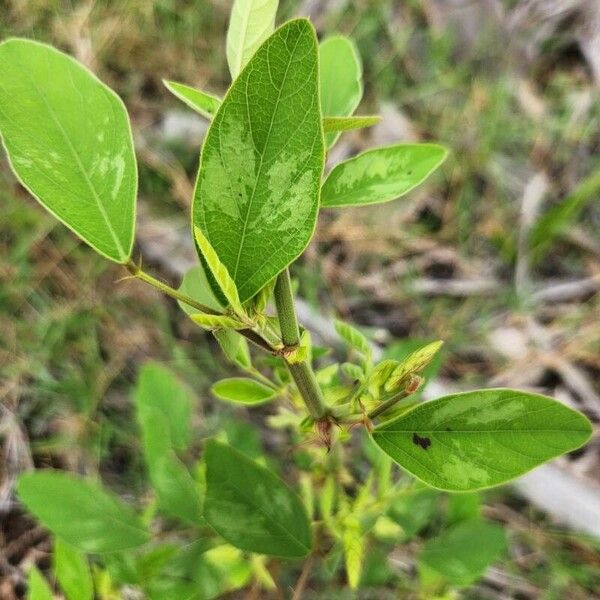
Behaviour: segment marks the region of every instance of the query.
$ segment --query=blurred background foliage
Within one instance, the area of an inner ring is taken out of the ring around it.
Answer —
[[[332,153],[334,161],[370,146],[400,140],[437,140],[451,148],[451,157],[429,183],[398,202],[367,208],[323,211],[315,239],[293,270],[301,295],[313,309],[356,323],[384,346],[403,338],[446,339],[443,363],[433,385],[452,390],[491,385],[539,389],[581,409],[597,423],[600,415],[600,154],[600,8],[584,0],[404,0],[284,0],[278,19],[309,14],[321,36],[340,31],[355,39],[364,64],[365,98],[358,113],[383,115],[382,123],[370,130],[345,134]],[[1,571],[0,598],[20,590],[19,567],[48,554],[48,541],[11,502],[15,474],[33,464],[101,474],[105,481],[128,496],[142,490],[139,440],[132,414],[131,388],[141,363],[151,358],[172,367],[197,393],[198,437],[225,430],[259,454],[262,443],[287,460],[284,442],[260,426],[270,408],[249,412],[215,403],[207,391],[213,381],[230,373],[212,341],[183,317],[175,304],[135,281],[118,281],[127,273],[96,256],[42,209],[16,183],[3,160],[0,172],[0,427],[3,456],[0,466]],[[120,1],[0,0],[0,39],[13,35],[33,37],[59,46],[89,66],[123,97],[132,119],[140,168],[139,247],[147,266],[175,283],[190,259],[187,217],[205,122],[179,104],[161,85],[165,77],[221,94],[229,84],[223,45],[230,5],[227,0],[126,0]],[[553,516],[539,511],[511,488],[485,494],[484,514],[509,528],[510,550],[505,560],[462,598],[600,598],[600,562],[597,539],[558,528]],[[372,582],[377,599],[400,586],[409,597],[418,590],[412,553],[424,543],[418,535],[408,543],[391,547],[388,556],[373,554]],[[600,479],[597,438],[582,452],[558,462],[562,470],[594,489]],[[343,579],[322,577],[305,597],[342,598]]]

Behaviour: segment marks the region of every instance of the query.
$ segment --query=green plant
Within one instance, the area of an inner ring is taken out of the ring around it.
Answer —
[[[230,434],[206,441],[201,459],[190,469],[195,447],[191,419],[193,394],[166,369],[151,363],[142,369],[134,396],[145,464],[154,495],[140,515],[93,480],[44,469],[21,476],[17,490],[22,503],[56,536],[54,575],[68,599],[110,596],[119,584],[137,585],[151,598],[208,598],[255,581],[266,589],[275,585],[263,555],[295,560],[327,549],[326,566],[342,558],[351,588],[369,580],[367,543],[411,538],[437,516],[439,493],[394,475],[392,460],[425,484],[443,490],[464,492],[501,484],[558,455],[586,443],[592,429],[584,416],[546,397],[512,390],[480,390],[420,403],[424,373],[440,351],[441,341],[425,344],[404,357],[374,361],[370,341],[352,326],[338,321],[335,327],[349,350],[346,362],[331,362],[297,321],[288,266],[303,252],[313,235],[319,208],[369,205],[398,198],[426,179],[445,159],[447,151],[437,144],[399,144],[371,150],[336,165],[323,180],[325,156],[344,130],[373,125],[378,117],[353,115],[362,97],[361,64],[351,41],[339,35],[319,43],[308,20],[293,20],[274,30],[276,2],[236,1],[226,44],[233,84],[223,99],[177,82],[165,82],[168,89],[211,122],[202,150],[192,213],[192,230],[200,262],[175,289],[152,276],[131,258],[134,235],[137,171],[128,117],[119,98],[78,63],[53,48],[28,40],[12,39],[0,44],[0,129],[11,165],[22,184],[47,208],[95,250],[174,299],[197,325],[213,333],[228,359],[245,375],[216,382],[212,390],[219,399],[248,406],[276,402],[278,412],[267,420],[270,426],[290,432],[294,444],[308,442],[305,453],[297,453],[295,478],[301,498],[276,473],[280,468],[274,457],[252,456]],[[451,528],[425,546],[419,563],[423,587],[470,584],[504,550],[505,538],[499,528],[456,504]],[[348,469],[351,431],[365,431],[364,450],[371,471],[361,478]],[[31,570],[31,597],[45,597],[47,587],[38,571]],[[163,532],[177,531],[178,537],[165,540]],[[95,557],[91,571],[85,555]]]

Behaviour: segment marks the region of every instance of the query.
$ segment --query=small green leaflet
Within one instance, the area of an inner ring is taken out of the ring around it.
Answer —
[[[240,301],[236,284],[231,277],[227,268],[221,261],[215,250],[199,227],[194,227],[194,234],[196,242],[205,261],[213,277],[230,306],[238,314],[244,314],[244,310]]]
[[[362,66],[358,52],[352,40],[344,36],[337,35],[325,39],[319,46],[320,80],[320,86],[322,114],[326,117],[348,117],[353,114],[360,102],[363,94],[362,75]],[[325,134],[326,146],[331,148],[339,137],[339,133],[329,132]]]
[[[472,519],[458,524],[445,531],[439,537],[428,540],[419,557],[419,569],[431,569],[443,576],[446,581],[456,585],[467,586],[475,582],[493,562],[499,559],[507,550],[506,535],[502,526],[479,519]]]
[[[215,330],[228,328],[237,330],[246,328],[245,324],[235,318],[224,315],[214,315],[202,313],[196,313],[191,315],[191,319],[196,323],[202,327],[209,330]]]
[[[334,167],[327,177],[322,188],[321,201],[323,207],[359,206],[387,202],[402,196],[424,181],[445,159],[448,153],[445,148],[436,144],[423,143],[425,144],[400,144],[372,149],[340,163]]]
[[[373,126],[382,120],[380,116],[355,116],[353,117],[323,117],[323,129],[325,134],[333,132],[340,132]]]
[[[384,388],[387,392],[399,389],[409,381],[412,375],[419,375],[430,363],[443,345],[443,341],[435,341],[420,348],[412,353],[397,366],[391,374],[385,383]]]
[[[57,581],[68,600],[93,600],[94,594],[94,589],[92,577],[89,565],[84,554],[72,546],[63,541],[59,538],[55,538],[54,544],[53,561],[53,570]]]
[[[214,395],[223,400],[229,401],[242,404],[261,404],[274,398],[277,395],[275,390],[257,381],[248,378],[236,377],[221,380],[213,385],[211,389]]]
[[[231,87],[212,122],[204,142],[193,204],[193,223],[213,245],[216,253],[235,282],[242,303],[251,298],[302,253],[313,234],[319,203],[319,189],[324,160],[323,139],[317,77],[317,45],[315,31],[306,19],[289,21],[280,28],[261,46]]]
[[[163,80],[165,87],[176,97],[205,118],[210,119],[215,115],[221,104],[221,100],[216,96],[187,85],[173,81]]]
[[[260,46],[274,30],[275,18],[278,6],[278,0],[235,0],[232,10],[227,34],[226,51],[227,59],[232,79],[236,78],[252,57]]]
[[[498,485],[522,475],[540,464],[583,445],[591,437],[591,424],[585,416],[548,397],[507,389],[488,389],[452,395],[419,405],[396,419],[376,428],[372,435],[379,447],[403,468],[430,486],[449,491],[469,491]]]
[[[227,445],[211,440],[206,444],[205,457],[207,468],[207,493],[204,508],[206,521],[226,540],[241,550],[289,558],[299,558],[309,553],[312,547],[312,538],[308,516],[300,498],[282,481],[271,472]]]
[[[30,570],[28,576],[28,585],[27,600],[54,600],[54,597],[49,585],[40,572],[34,565]]]
[[[149,541],[149,533],[132,509],[115,496],[106,491],[98,482],[69,474],[65,472],[50,470],[40,470],[22,474],[17,483],[17,492],[20,499],[25,506],[48,530],[84,552],[93,553],[114,552],[139,546]]]
[[[10,39],[0,44],[0,132],[13,170],[21,182],[43,206],[99,253],[118,263],[125,263],[130,257],[133,242],[137,185],[137,170],[130,125],[124,105],[117,95],[74,59],[45,44],[23,39]]]
[[[372,353],[372,349],[368,340],[360,331],[346,323],[336,320],[335,323],[335,329],[339,336],[351,347],[357,350],[365,356],[370,357]]]

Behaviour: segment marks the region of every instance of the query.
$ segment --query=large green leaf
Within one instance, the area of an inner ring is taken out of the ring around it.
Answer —
[[[278,4],[278,0],[235,0],[232,10],[227,35],[226,54],[231,75],[234,80],[252,57],[260,46],[273,31]]]
[[[220,107],[221,101],[218,97],[203,91],[187,85],[173,81],[163,80],[163,84],[172,94],[191,108],[206,118],[211,119]]]
[[[326,117],[347,117],[353,114],[360,102],[363,94],[362,75],[362,66],[358,52],[353,42],[345,36],[335,35],[324,40],[319,47],[320,86],[322,114]],[[340,133],[326,133],[325,139],[327,147],[331,147],[339,137]]]
[[[319,202],[319,188],[324,158],[322,126],[318,101],[317,64],[317,48],[315,32],[307,20],[293,20],[282,26],[262,45],[230,89],[211,124],[204,143],[194,200],[193,224],[202,230],[235,282],[242,302],[249,299],[303,252],[313,233]]]
[[[0,44],[0,130],[12,167],[20,181],[47,209],[97,251],[109,259],[122,263],[129,259],[133,243],[137,173],[130,126],[125,108],[118,96],[75,60],[47,45],[25,39],[11,39]]]
[[[152,408],[157,410],[166,424],[169,437],[172,442],[173,448],[181,452],[188,447],[191,437],[191,421],[192,407],[194,400],[192,391],[167,368],[155,362],[150,362],[143,365],[140,371],[134,394],[138,411]]]
[[[546,396],[506,389],[487,389],[447,396],[418,406],[398,418],[375,429],[373,439],[389,456],[405,469],[429,485],[449,491],[467,491],[498,485],[519,476],[544,462],[581,446],[589,439],[592,431],[590,422],[581,414]]]
[[[145,460],[152,485],[157,494],[160,506],[165,512],[190,524],[197,525],[202,521],[202,503],[197,484],[185,466],[179,459],[175,451],[185,449],[189,443],[191,410],[190,392],[171,372],[155,363],[148,363],[141,371],[135,395],[138,422],[141,426]]]
[[[52,533],[85,552],[94,553],[111,552],[139,546],[150,540],[148,532],[132,509],[107,491],[98,482],[72,475],[65,472],[50,470],[41,470],[20,475],[17,485],[17,491],[20,499],[27,509]]]
[[[243,550],[265,554],[293,558],[305,556],[311,550],[312,542],[309,519],[300,498],[270,471],[258,465],[243,454],[224,444],[211,440],[206,445],[205,457],[207,468],[207,494],[204,508],[206,521],[228,542]]]
[[[94,594],[94,587],[90,568],[85,555],[77,549],[56,537],[54,544],[53,560],[54,566],[54,575],[64,594],[68,600],[93,600]]]
[[[425,567],[433,570],[443,576],[448,582],[465,586],[475,582],[484,572],[489,565],[500,558],[507,548],[506,534],[500,525],[477,519],[472,519],[458,524],[447,530],[438,537],[428,541],[419,557],[419,566],[421,570]]]
[[[446,158],[447,150],[438,144],[400,144],[372,149],[340,163],[334,167],[327,177],[323,185],[321,199],[322,205],[327,207],[358,206],[381,203],[393,200],[405,194],[424,181]]]

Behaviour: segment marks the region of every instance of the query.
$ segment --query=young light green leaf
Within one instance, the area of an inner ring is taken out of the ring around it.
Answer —
[[[202,327],[209,330],[232,329],[237,330],[246,328],[246,325],[237,319],[224,315],[214,315],[202,313],[196,313],[191,315],[191,319],[196,323]]]
[[[348,117],[353,114],[360,102],[363,94],[362,75],[362,67],[358,51],[352,40],[344,36],[337,35],[325,39],[319,46],[320,80],[321,103],[322,113],[325,117]],[[326,147],[332,147],[339,137],[339,133],[325,133]]]
[[[339,336],[351,347],[357,350],[365,356],[370,357],[372,353],[372,349],[370,344],[366,337],[357,329],[342,321],[336,320],[335,323],[335,329]]]
[[[144,410],[148,407],[159,411],[160,417],[167,425],[169,438],[172,442],[173,448],[177,451],[185,451],[189,445],[192,431],[191,426],[192,407],[194,403],[193,392],[168,369],[157,362],[149,362],[144,364],[140,370],[134,394],[134,400],[138,411]]]
[[[211,125],[204,143],[193,205],[193,223],[213,244],[216,252],[236,283],[241,301],[245,303],[304,251],[314,231],[319,201],[319,188],[324,159],[321,119],[317,78],[317,48],[315,32],[308,20],[289,21],[276,31],[259,49],[230,89]]]
[[[359,129],[372,126],[381,121],[381,116],[355,116],[353,117],[323,117],[323,129],[326,134],[333,132],[341,132],[355,129]]]
[[[28,576],[28,583],[27,600],[55,600],[49,585],[43,576],[37,568],[34,565],[30,570]]]
[[[211,440],[206,445],[205,458],[207,466],[207,492],[205,504],[205,519],[225,540],[242,550],[290,558],[301,558],[310,552],[312,545],[310,525],[305,509],[299,497],[271,472],[227,445]]]
[[[0,44],[0,132],[13,170],[21,182],[41,204],[100,254],[118,263],[125,263],[130,257],[133,241],[137,187],[137,171],[130,126],[125,107],[117,95],[74,59],[45,44],[23,39],[10,39]]]
[[[327,177],[322,187],[321,198],[322,207],[360,206],[386,202],[403,196],[425,180],[446,158],[448,150],[436,144],[423,143],[425,144],[400,144],[372,149],[340,163],[334,167]]]
[[[42,470],[23,474],[18,480],[17,487],[18,496],[27,509],[52,533],[85,552],[93,553],[114,552],[139,546],[150,540],[148,532],[132,509],[106,490],[97,482],[72,475],[65,472],[50,470]]]
[[[74,547],[58,538],[55,538],[54,544],[53,561],[53,569],[55,577],[67,600],[93,600],[94,594],[94,586],[90,568],[85,555]]]
[[[430,363],[443,345],[443,341],[435,341],[424,346],[413,352],[396,367],[385,383],[384,388],[387,392],[401,389],[410,379],[412,375],[419,375]]]
[[[506,389],[488,389],[452,395],[419,405],[398,418],[374,429],[373,438],[380,448],[402,467],[430,486],[450,491],[469,491],[498,485],[515,478],[544,462],[581,446],[590,438],[592,430],[590,422],[581,414],[550,398],[541,395]]]
[[[221,104],[221,99],[214,95],[184,84],[173,81],[163,80],[165,87],[176,97],[183,102],[189,107],[204,117],[210,120],[217,112]]]
[[[493,562],[499,559],[507,550],[506,534],[500,525],[477,519],[472,519],[458,524],[447,530],[439,536],[428,541],[419,557],[419,565],[421,569],[424,565],[442,575],[447,581],[456,585],[466,586],[475,582]]]
[[[244,314],[244,310],[241,303],[235,281],[231,277],[227,266],[223,264],[215,250],[199,227],[194,227],[194,236],[204,260],[209,270],[224,296],[231,307],[237,314]]]
[[[213,333],[224,353],[230,361],[242,368],[246,368],[250,367],[252,363],[248,343],[241,335],[232,330],[216,330]]]
[[[236,78],[255,53],[259,47],[273,31],[278,4],[278,0],[235,0],[232,10],[227,35],[226,52],[228,64],[232,79]]]
[[[220,380],[210,388],[214,395],[223,400],[244,404],[261,404],[272,399],[276,396],[276,391],[269,387],[259,382],[252,379],[239,377]]]
[[[349,585],[351,589],[357,589],[360,581],[365,548],[365,543],[361,528],[360,522],[356,517],[349,515],[344,520],[342,532],[342,541],[344,552],[346,571]]]

